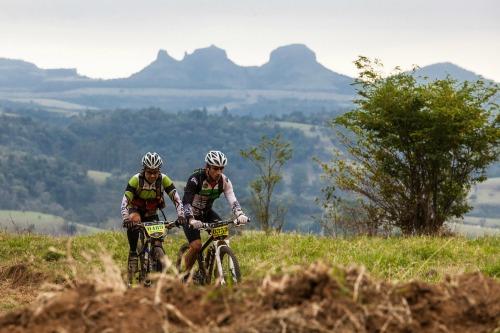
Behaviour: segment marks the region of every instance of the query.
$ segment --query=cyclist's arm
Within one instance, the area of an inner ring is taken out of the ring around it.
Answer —
[[[129,218],[129,209],[131,206],[130,202],[131,203],[134,198],[134,195],[138,185],[138,177],[134,176],[130,178],[130,179],[125,190],[125,192],[122,199],[121,206],[121,211],[122,219],[125,220]]]
[[[124,195],[122,199],[121,208],[121,210],[122,220],[126,220],[129,219],[128,201],[128,199],[126,195]]]
[[[168,176],[164,175],[162,179],[163,187],[165,191],[173,203],[176,209],[178,217],[179,216],[184,216],[184,214],[183,205],[179,195],[178,194],[174,184],[170,178]]]
[[[182,201],[184,210],[185,218],[188,220],[194,217],[192,209],[192,204],[194,200],[195,194],[197,193],[198,185],[198,179],[193,175],[187,182],[184,191],[184,193]]]
[[[234,215],[237,216],[243,214],[241,207],[234,193],[232,184],[230,180],[226,177],[224,175],[224,194]]]

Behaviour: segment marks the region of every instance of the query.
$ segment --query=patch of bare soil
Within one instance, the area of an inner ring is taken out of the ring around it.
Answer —
[[[322,264],[314,264],[304,270],[291,274],[266,278],[262,281],[249,281],[235,288],[197,287],[181,284],[176,277],[164,276],[158,279],[152,288],[136,288],[125,290],[122,283],[100,285],[99,281],[72,285],[58,291],[42,294],[36,302],[27,308],[11,312],[0,317],[0,332],[226,332],[493,332],[500,329],[500,282],[477,273],[456,276],[436,285],[414,282],[393,285],[389,283],[374,281],[365,274],[363,267],[332,273],[332,269]]]
[[[24,304],[28,304],[36,299],[40,286],[47,278],[43,273],[34,271],[29,265],[23,264],[17,264],[4,267],[0,267],[0,314],[10,308],[17,307]]]

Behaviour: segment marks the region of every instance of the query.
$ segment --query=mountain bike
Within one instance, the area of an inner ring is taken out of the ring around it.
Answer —
[[[130,287],[133,283],[134,279],[146,286],[152,285],[148,277],[150,272],[162,272],[164,268],[164,262],[165,252],[163,248],[163,242],[168,230],[179,226],[178,221],[161,221],[142,222],[137,224],[135,227],[140,229],[139,238],[137,246],[138,262],[131,264],[128,268],[128,282]]]
[[[198,265],[192,274],[193,282],[200,285],[211,284],[213,274],[214,281],[218,281],[220,285],[232,285],[241,282],[241,275],[239,263],[234,253],[229,245],[229,225],[240,226],[235,219],[226,221],[218,221],[214,223],[203,223],[201,230],[205,230],[211,235],[203,244],[195,265]],[[189,244],[185,243],[180,247],[176,262],[177,269],[181,271],[182,260],[184,255],[189,248]]]

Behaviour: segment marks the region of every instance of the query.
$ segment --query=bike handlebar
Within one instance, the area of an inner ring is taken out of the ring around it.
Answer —
[[[171,229],[175,227],[180,227],[180,222],[179,224],[178,220],[173,221],[165,220],[161,220],[157,221],[152,221],[144,222],[140,222],[135,225],[138,227],[142,227],[147,223],[163,223],[167,229]]]
[[[220,221],[212,223],[206,223],[204,222],[203,221],[202,226],[199,230],[210,230],[219,227],[231,224],[233,224],[238,227],[238,226],[243,226],[237,222],[237,219],[233,219],[235,220],[230,220]],[[247,223],[251,222],[249,218]]]

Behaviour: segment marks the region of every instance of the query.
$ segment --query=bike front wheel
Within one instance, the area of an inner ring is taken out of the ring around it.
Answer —
[[[217,266],[214,270],[214,276],[216,280],[218,279],[220,284],[225,285],[233,285],[241,282],[241,273],[238,261],[232,249],[227,246],[222,246],[219,251],[220,264],[220,268],[217,263]]]
[[[158,272],[162,272],[163,270],[164,260],[165,254],[164,249],[160,246],[155,246],[153,250],[153,256],[154,260],[153,265],[153,271]]]

